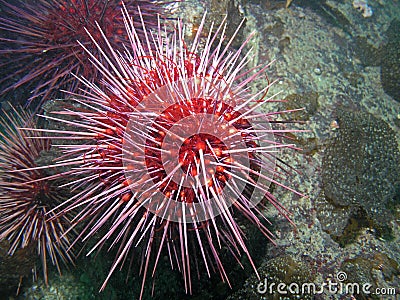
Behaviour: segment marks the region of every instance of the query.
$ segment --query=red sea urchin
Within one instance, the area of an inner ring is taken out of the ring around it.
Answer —
[[[71,244],[68,237],[72,232],[67,233],[70,223],[65,214],[57,218],[53,209],[59,205],[63,199],[51,183],[41,179],[49,177],[38,167],[37,162],[42,153],[50,149],[50,141],[41,132],[30,130],[22,130],[21,127],[30,127],[35,126],[35,118],[30,114],[21,110],[13,109],[8,113],[1,111],[4,116],[0,118],[0,240],[6,239],[10,242],[9,254],[13,255],[18,248],[33,247],[37,252],[41,259],[44,277],[47,285],[47,260],[49,259],[61,274],[59,259],[65,263],[72,263],[74,256],[73,251],[67,251]]]
[[[268,222],[262,212],[262,205],[255,206],[263,199],[270,203],[289,220],[287,212],[268,190],[271,182],[302,195],[274,179],[274,174],[283,168],[275,156],[283,148],[295,149],[295,145],[280,143],[276,137],[295,130],[276,127],[281,123],[276,120],[281,112],[262,113],[259,108],[277,100],[265,97],[270,85],[255,94],[249,94],[249,83],[264,76],[267,65],[244,71],[250,58],[249,53],[242,53],[247,41],[236,51],[230,51],[231,38],[224,46],[223,39],[225,28],[223,23],[201,41],[204,18],[190,47],[184,41],[184,28],[178,21],[175,31],[169,37],[160,27],[156,33],[144,30],[146,39],[142,42],[126,10],[124,17],[130,42],[128,51],[123,55],[113,51],[112,44],[103,50],[92,36],[99,52],[113,54],[99,60],[92,54],[91,59],[104,79],[104,89],[81,77],[89,92],[76,98],[76,106],[55,113],[60,117],[46,116],[48,120],[55,120],[76,128],[68,131],[46,130],[62,135],[61,139],[82,140],[85,144],[72,143],[59,145],[66,155],[58,164],[75,166],[72,171],[77,177],[69,184],[80,188],[80,193],[63,204],[65,213],[73,209],[78,212],[73,224],[90,222],[80,236],[88,239],[105,229],[105,233],[92,250],[102,247],[108,241],[112,241],[111,247],[117,247],[117,256],[102,288],[103,290],[114,270],[124,262],[135,249],[142,249],[142,296],[146,277],[154,276],[161,254],[165,251],[173,268],[177,268],[182,272],[187,293],[191,293],[193,269],[197,268],[196,252],[200,257],[209,277],[212,270],[217,270],[223,281],[230,283],[218,251],[225,246],[239,262],[240,253],[245,253],[256,270],[246,245],[243,231],[235,219],[240,214],[252,222],[270,239],[274,237],[267,227]]]
[[[121,0],[115,0],[106,1],[100,0],[51,0],[25,1],[17,0],[13,2],[1,0],[0,5],[3,13],[0,19],[0,53],[2,57],[0,64],[3,73],[0,83],[3,89],[0,94],[6,93],[23,85],[29,92],[28,99],[37,99],[46,100],[57,95],[60,89],[72,91],[77,91],[77,81],[73,80],[71,73],[84,76],[89,80],[95,80],[99,74],[91,64],[87,62],[88,56],[78,44],[77,39],[94,53],[97,49],[92,46],[84,30],[85,27],[94,33],[98,32],[96,21],[102,29],[115,50],[123,50],[122,43],[125,39],[124,32],[124,26],[121,14]],[[128,0],[124,2],[131,15],[137,15],[137,7],[141,7],[142,15],[148,27],[153,27],[157,25],[157,14],[163,14],[162,2],[158,2],[146,0]]]

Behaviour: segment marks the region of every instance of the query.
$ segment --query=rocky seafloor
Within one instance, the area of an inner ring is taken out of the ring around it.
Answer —
[[[400,293],[400,249],[399,230],[400,208],[400,156],[399,152],[400,130],[400,1],[367,1],[373,15],[364,17],[363,12],[353,6],[354,1],[312,0],[294,0],[288,8],[286,1],[241,0],[201,1],[186,1],[177,4],[177,13],[189,24],[197,25],[204,10],[208,10],[210,19],[220,22],[224,14],[228,15],[228,29],[234,30],[243,17],[247,20],[237,39],[244,40],[252,31],[256,34],[250,45],[255,53],[253,65],[275,61],[267,72],[269,78],[277,81],[270,90],[271,95],[280,91],[279,98],[287,101],[265,110],[306,108],[295,117],[305,123],[300,127],[311,131],[295,135],[296,144],[304,150],[298,153],[283,153],[281,157],[298,171],[289,176],[287,184],[308,196],[301,198],[286,190],[276,187],[273,193],[290,212],[295,228],[273,209],[265,214],[273,221],[276,245],[269,243],[252,228],[248,228],[249,247],[258,267],[259,279],[248,265],[244,271],[232,263],[229,273],[233,286],[232,290],[216,276],[209,279],[204,275],[194,283],[193,295],[184,295],[179,275],[160,265],[153,299],[385,299],[397,299],[395,295],[379,295],[341,291],[331,293],[327,288],[313,295],[296,293],[295,284],[312,283],[319,287],[328,282],[347,284],[370,285],[370,291],[391,292]],[[66,270],[61,278],[54,271],[47,288],[40,279],[32,284],[25,283],[15,298],[26,299],[135,299],[141,281],[125,285],[124,275],[116,275],[102,295],[96,291],[108,269],[107,261],[113,260],[104,253],[100,257],[80,258],[76,269]],[[264,290],[267,277],[267,283],[292,285],[294,292],[286,294]],[[266,82],[254,82],[254,88],[263,86]]]

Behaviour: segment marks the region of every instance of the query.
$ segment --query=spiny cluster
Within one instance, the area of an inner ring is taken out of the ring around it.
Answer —
[[[87,63],[88,56],[78,44],[78,40],[100,57],[91,43],[86,33],[86,29],[100,37],[98,27],[101,27],[115,50],[123,51],[123,44],[127,39],[121,14],[122,2],[118,0],[105,1],[93,0],[53,0],[23,1],[19,0],[14,4],[1,0],[2,16],[0,20],[0,52],[3,57],[0,61],[0,65],[3,70],[7,70],[0,81],[3,88],[0,94],[5,94],[13,91],[19,87],[23,87],[29,91],[29,101],[36,99],[42,102],[58,95],[60,90],[77,91],[81,86],[70,74],[83,75],[89,80],[94,80],[98,78],[97,70]],[[126,0],[125,4],[130,14],[138,20],[138,7],[140,6],[142,17],[149,27],[157,27],[157,14],[163,14],[165,9],[162,2],[143,0]],[[143,32],[138,33],[144,38]],[[136,21],[136,26],[141,24]]]
[[[198,260],[203,265],[208,276],[216,270],[223,281],[230,282],[219,252],[227,248],[240,265],[240,255],[246,254],[257,273],[245,242],[245,234],[237,222],[237,216],[243,216],[260,229],[267,238],[273,240],[273,235],[268,228],[269,222],[262,213],[269,202],[288,220],[288,213],[269,191],[272,183],[302,195],[274,179],[276,172],[284,168],[275,157],[283,148],[296,149],[294,145],[278,141],[275,136],[296,131],[279,127],[279,112],[261,112],[260,108],[275,100],[267,95],[270,84],[255,94],[250,94],[248,87],[251,82],[263,78],[268,65],[245,70],[252,55],[244,51],[247,41],[236,51],[230,51],[233,38],[225,40],[225,22],[216,28],[210,28],[207,35],[203,31],[204,17],[190,46],[185,42],[184,26],[178,21],[172,33],[158,23],[155,31],[147,30],[145,23],[146,13],[140,14],[139,24],[133,21],[129,11],[125,8],[122,15],[124,52],[108,37],[107,30],[121,30],[104,24],[104,31],[87,25],[87,38],[81,39],[79,50],[73,50],[75,57],[82,55],[89,58],[90,64],[84,64],[84,68],[93,69],[101,82],[79,71],[73,84],[85,86],[83,94],[69,93],[75,103],[70,107],[41,116],[50,121],[59,122],[69,129],[29,129],[32,134],[42,134],[43,143],[50,138],[61,141],[57,147],[65,153],[55,164],[46,168],[69,167],[69,171],[51,177],[29,178],[26,184],[45,185],[46,179],[65,178],[75,194],[51,211],[46,211],[42,216],[48,218],[44,225],[56,221],[58,226],[68,213],[75,212],[68,231],[81,230],[79,237],[84,240],[93,239],[97,242],[90,252],[106,245],[117,249],[117,255],[101,289],[105,287],[116,268],[121,266],[136,252],[141,252],[142,297],[147,277],[154,277],[160,257],[166,253],[172,267],[182,273],[187,293],[191,293],[194,269],[200,274]],[[60,15],[74,13],[77,6],[92,2],[71,0],[59,3]],[[32,163],[7,173],[32,176],[47,166],[36,166]],[[12,237],[17,229],[16,225],[7,231]],[[10,220],[1,216],[3,227]],[[61,252],[67,247],[61,246],[55,252]],[[27,128],[34,124],[16,126]],[[17,213],[26,213],[20,208]]]
[[[41,260],[45,280],[47,284],[47,258],[55,265],[60,273],[59,259],[66,264],[73,262],[74,255],[72,251],[67,251],[71,243],[69,236],[72,232],[67,233],[71,225],[68,216],[64,214],[58,218],[54,209],[64,200],[59,192],[51,182],[47,181],[48,175],[37,165],[37,161],[43,152],[50,150],[50,141],[42,132],[22,129],[36,126],[33,115],[20,109],[12,109],[9,113],[3,112],[4,116],[0,118],[0,125],[2,129],[0,136],[0,240],[6,239],[10,242],[9,254],[13,255],[18,248],[35,247]]]
[[[296,148],[291,144],[284,144],[275,140],[274,135],[292,131],[284,129],[275,130],[271,126],[279,112],[263,113],[257,110],[274,99],[265,97],[270,85],[254,95],[247,93],[247,84],[263,76],[266,66],[258,67],[248,74],[244,70],[249,58],[249,53],[242,53],[244,45],[237,51],[229,51],[231,39],[225,45],[216,37],[224,35],[224,24],[208,35],[204,45],[200,41],[202,24],[190,48],[184,41],[182,24],[178,22],[175,32],[169,36],[160,28],[155,32],[147,32],[145,41],[141,39],[129,15],[125,10],[124,17],[131,49],[122,55],[109,46],[105,50],[92,34],[92,40],[104,57],[98,59],[84,46],[94,65],[103,76],[103,88],[84,78],[79,78],[87,87],[88,92],[75,98],[77,108],[54,113],[60,116],[44,116],[50,120],[55,120],[77,129],[72,131],[54,131],[64,139],[88,141],[84,145],[73,143],[59,145],[68,156],[57,164],[61,166],[73,166],[75,179],[70,184],[81,188],[79,195],[65,202],[64,212],[75,210],[79,212],[73,222],[75,226],[90,220],[81,235],[87,240],[103,229],[108,230],[91,251],[102,247],[108,240],[117,250],[117,256],[102,289],[118,266],[123,264],[133,251],[143,250],[142,296],[146,278],[154,275],[161,254],[165,252],[170,257],[171,268],[178,268],[183,274],[186,291],[190,293],[193,268],[197,268],[193,256],[200,255],[208,275],[215,268],[223,280],[230,283],[218,251],[224,244],[238,261],[242,252],[252,261],[244,240],[244,234],[235,220],[237,214],[243,215],[253,223],[271,240],[273,235],[266,226],[268,222],[256,204],[265,198],[287,218],[287,212],[268,190],[271,182],[298,193],[273,179],[276,168],[282,167],[276,164],[275,155],[282,148]],[[73,121],[65,120],[67,114]]]

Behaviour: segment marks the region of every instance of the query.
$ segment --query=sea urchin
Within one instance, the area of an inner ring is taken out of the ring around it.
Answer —
[[[47,285],[47,262],[48,258],[61,274],[59,259],[65,263],[73,263],[74,253],[68,250],[71,244],[69,238],[72,232],[67,233],[71,223],[65,214],[57,218],[55,209],[63,200],[63,196],[52,186],[52,182],[45,180],[50,177],[38,166],[37,161],[43,153],[50,149],[50,140],[46,138],[42,132],[31,130],[23,130],[22,127],[36,127],[35,118],[29,113],[20,109],[13,109],[9,112],[2,111],[3,115],[0,120],[0,240],[6,239],[10,242],[9,254],[13,255],[18,248],[32,247],[37,248],[37,252],[41,259],[44,277]]]
[[[73,80],[71,73],[84,76],[90,80],[97,79],[98,73],[87,60],[88,56],[78,44],[77,39],[95,53],[96,49],[90,42],[84,30],[86,28],[95,33],[99,32],[97,26],[101,27],[107,37],[109,42],[115,50],[123,50],[122,43],[126,38],[121,12],[121,0],[115,0],[106,1],[100,0],[51,0],[25,1],[17,0],[15,5],[8,1],[1,0],[2,15],[0,19],[0,53],[3,57],[0,63],[1,68],[5,71],[0,82],[4,88],[0,93],[3,94],[22,86],[29,90],[29,100],[37,99],[43,101],[55,96],[62,89],[70,91],[76,91],[78,87],[77,81]],[[126,0],[125,4],[130,14],[137,15],[138,6],[140,6],[144,20],[149,28],[157,25],[157,14],[163,14],[163,3],[146,0]]]
[[[269,223],[262,211],[270,203],[289,220],[287,211],[270,192],[268,185],[272,183],[302,195],[274,179],[275,174],[284,168],[275,157],[280,150],[286,148],[295,149],[295,145],[282,143],[279,138],[292,130],[278,127],[282,121],[276,121],[280,112],[263,112],[259,109],[277,100],[265,97],[270,85],[251,95],[248,86],[252,81],[263,78],[268,65],[244,70],[251,57],[249,53],[244,53],[246,42],[236,51],[230,51],[232,39],[224,41],[225,24],[210,29],[208,35],[203,33],[204,18],[195,37],[190,46],[184,42],[184,27],[179,21],[172,35],[160,27],[155,32],[143,30],[146,38],[141,40],[128,13],[123,11],[127,34],[130,41],[124,54],[117,53],[109,43],[107,49],[103,49],[100,42],[91,35],[93,42],[104,55],[100,60],[87,49],[93,63],[104,79],[102,88],[83,78],[79,78],[87,87],[88,93],[75,97],[75,104],[71,108],[56,112],[59,116],[46,115],[47,119],[62,122],[73,130],[47,130],[61,135],[61,139],[80,140],[86,143],[59,144],[66,156],[58,165],[74,166],[72,172],[76,177],[70,184],[80,188],[80,193],[64,203],[64,213],[73,210],[78,212],[73,224],[88,223],[81,235],[85,240],[102,231],[103,235],[92,251],[111,241],[111,247],[117,247],[117,256],[103,285],[102,290],[115,269],[124,263],[131,253],[142,249],[142,296],[146,278],[154,275],[162,252],[168,256],[172,268],[178,268],[183,275],[186,292],[191,293],[193,269],[198,268],[198,260],[194,256],[199,255],[208,275],[216,269],[223,281],[230,283],[219,253],[222,247],[229,250],[240,264],[239,256],[245,252],[256,271],[245,242],[245,234],[237,222],[236,216],[242,215],[253,223],[271,240],[274,236],[267,228]]]

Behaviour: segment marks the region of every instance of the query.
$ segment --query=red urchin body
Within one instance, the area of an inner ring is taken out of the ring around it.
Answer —
[[[100,57],[91,43],[86,33],[85,29],[95,33],[99,33],[98,26],[103,30],[110,43],[115,50],[123,51],[122,43],[126,38],[121,12],[121,1],[117,0],[106,1],[100,0],[44,0],[23,2],[19,0],[12,4],[2,0],[0,3],[3,9],[0,21],[0,52],[3,58],[0,63],[4,73],[0,81],[2,88],[1,95],[10,92],[21,86],[27,88],[29,100],[38,99],[44,101],[59,94],[60,89],[75,91],[80,87],[70,74],[84,75],[88,80],[98,80],[99,73],[88,61],[88,56],[78,44],[78,40],[95,53],[96,57]],[[144,20],[149,27],[157,26],[157,14],[163,14],[163,4],[145,0],[129,0],[124,3],[133,17],[137,15],[138,6],[140,6]]]
[[[106,83],[104,89],[82,78],[88,89],[86,95],[75,98],[78,107],[59,112],[60,117],[45,116],[75,127],[75,131],[46,130],[63,135],[62,139],[81,139],[85,144],[60,145],[67,156],[58,164],[75,166],[73,172],[78,177],[70,183],[81,189],[80,194],[64,203],[64,213],[74,209],[79,212],[73,223],[89,223],[81,234],[87,240],[103,229],[107,231],[91,251],[101,247],[109,240],[118,252],[110,272],[103,285],[103,289],[113,272],[141,245],[143,259],[141,271],[143,277],[141,298],[147,276],[154,276],[161,253],[167,253],[172,267],[183,273],[186,291],[191,294],[192,276],[196,252],[200,256],[209,277],[212,270],[217,270],[223,281],[230,282],[218,252],[224,245],[240,263],[239,257],[245,252],[255,269],[245,242],[245,235],[234,217],[240,214],[254,224],[270,239],[274,237],[267,227],[268,222],[257,204],[265,198],[288,219],[288,213],[269,191],[269,184],[273,183],[300,194],[274,179],[274,175],[282,166],[276,163],[276,154],[283,148],[295,149],[294,145],[281,143],[275,137],[294,130],[272,128],[271,124],[279,116],[279,112],[261,113],[258,108],[276,100],[265,97],[269,85],[254,95],[248,92],[249,83],[263,76],[266,66],[257,67],[250,72],[243,71],[249,59],[246,53],[242,56],[244,45],[237,51],[229,52],[230,42],[224,47],[217,34],[224,36],[223,24],[212,34],[206,36],[204,45],[200,40],[203,22],[190,48],[184,42],[182,23],[178,23],[172,36],[166,38],[160,30],[147,35],[153,39],[144,45],[125,11],[126,28],[131,48],[127,56],[121,56],[110,48],[104,50],[113,54],[107,57],[112,64],[112,68],[91,56],[95,67],[101,72]],[[75,120],[67,121],[62,115],[72,116]],[[102,46],[92,37],[100,50]]]
[[[60,259],[64,263],[73,263],[74,253],[69,249],[71,245],[69,238],[73,232],[68,232],[71,223],[66,215],[58,217],[54,209],[64,200],[59,190],[55,190],[51,183],[46,180],[48,176],[37,164],[36,160],[40,158],[42,152],[50,150],[50,141],[41,132],[30,130],[23,130],[19,128],[35,126],[34,117],[30,114],[21,110],[14,109],[8,113],[2,111],[3,116],[0,120],[0,240],[8,240],[10,244],[9,254],[13,255],[18,248],[33,247],[36,251],[41,260],[45,282],[48,283],[47,272],[47,264],[49,259],[61,274],[59,263]]]

